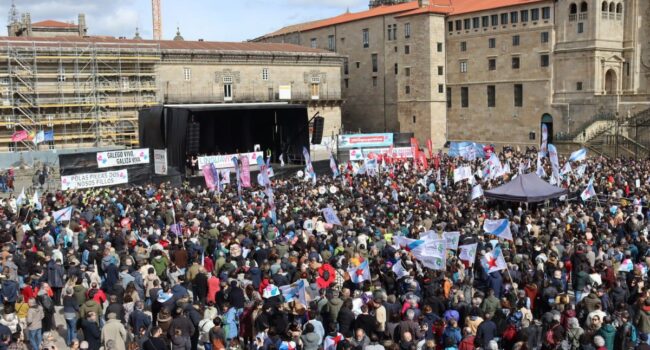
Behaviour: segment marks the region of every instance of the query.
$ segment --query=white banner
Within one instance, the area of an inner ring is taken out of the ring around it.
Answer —
[[[155,174],[162,175],[167,175],[167,150],[165,149],[160,150],[156,149],[154,149],[154,170]]]
[[[98,152],[97,155],[97,163],[99,168],[106,168],[110,167],[131,165],[144,164],[148,164],[150,161],[149,149],[143,148],[144,149],[121,150],[116,151]]]
[[[364,149],[353,149],[349,151],[351,161],[359,161],[363,160],[368,157],[369,154],[372,153],[376,155],[382,155],[389,154],[391,148],[366,148]],[[392,152],[394,153],[389,157],[401,159],[409,158],[413,158],[412,150],[411,147],[394,147]]]
[[[97,173],[91,173],[71,175],[61,177],[61,186],[62,190],[75,189],[109,186],[128,183],[128,173],[126,169]]]
[[[198,156],[198,166],[200,170],[205,165],[212,163],[217,169],[230,168],[234,168],[232,157],[247,157],[251,168],[257,167],[257,158],[264,156],[263,152],[251,152],[247,153],[233,154],[226,155],[204,156]]]

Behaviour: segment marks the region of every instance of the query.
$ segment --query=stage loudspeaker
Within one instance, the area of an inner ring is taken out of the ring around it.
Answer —
[[[321,143],[323,134],[324,124],[324,118],[319,116],[315,117],[314,116],[313,127],[312,138],[311,143],[315,145]]]
[[[200,124],[195,122],[192,123],[188,124],[187,133],[187,144],[186,153],[191,154],[199,154],[200,132]]]

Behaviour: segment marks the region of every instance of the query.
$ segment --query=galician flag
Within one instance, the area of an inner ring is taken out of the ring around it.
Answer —
[[[334,158],[333,154],[330,154],[330,167],[332,171],[334,179],[335,178],[339,176],[339,172],[337,164]]]
[[[490,252],[485,254],[485,256],[481,259],[481,263],[485,270],[489,273],[498,271],[503,270],[507,268],[507,264],[502,254],[501,248],[498,245],[494,250]]]
[[[70,221],[73,209],[72,205],[68,207],[64,208],[57,211],[53,212],[52,216],[56,222],[66,221]]]
[[[305,283],[304,280],[299,280],[289,285],[279,287],[280,290],[286,302],[290,302],[294,300],[298,300],[303,306],[307,306]]]
[[[505,219],[496,220],[492,220],[486,219],[484,223],[483,228],[486,233],[494,235],[500,238],[509,240],[513,240],[512,234],[510,228],[509,220]]]
[[[400,248],[410,252],[415,250],[424,248],[425,240],[423,239],[412,239],[401,236],[395,236],[394,239],[395,244]]]
[[[362,262],[362,263],[355,267],[351,267],[347,270],[353,283],[361,283],[367,280],[370,280],[371,278],[370,272],[367,259]]]
[[[474,244],[464,245],[462,245],[458,247],[460,251],[459,255],[459,259],[466,261],[467,261],[471,264],[473,264],[475,260],[478,245],[479,244],[475,243]]]
[[[580,161],[586,159],[587,151],[586,147],[572,153],[569,158],[569,162],[575,162]]]
[[[594,178],[592,177],[584,191],[581,194],[581,200],[586,201],[592,197],[596,196],[597,194],[594,188],[593,184]]]

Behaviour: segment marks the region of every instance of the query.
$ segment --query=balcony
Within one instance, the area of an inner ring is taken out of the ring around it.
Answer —
[[[578,16],[578,20],[583,21],[583,20],[587,20],[588,18],[588,13],[584,12],[585,13],[580,13]]]

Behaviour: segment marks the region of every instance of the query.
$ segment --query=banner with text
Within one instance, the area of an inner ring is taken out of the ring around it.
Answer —
[[[128,183],[128,173],[126,169],[97,173],[90,173],[71,175],[61,177],[61,190],[76,189],[109,186]]]
[[[351,161],[360,161],[368,158],[369,154],[373,153],[376,155],[386,155],[391,152],[391,148],[368,148],[364,149],[354,149],[349,151]],[[392,158],[400,159],[413,158],[412,148],[408,147],[394,147],[392,150],[392,155],[388,155]]]
[[[378,133],[374,134],[358,134],[338,135],[338,148],[356,148],[379,147],[390,147],[393,143],[393,133]]]
[[[257,167],[257,158],[265,156],[263,152],[248,152],[250,153],[232,154],[226,155],[204,156],[198,156],[198,165],[199,169],[202,169],[204,165],[212,163],[217,169],[230,168],[234,168],[232,160],[233,157],[247,157],[252,168],[253,167]]]
[[[167,175],[167,150],[165,149],[160,150],[156,149],[154,149],[154,170],[155,174],[160,175]]]
[[[146,148],[142,149],[124,150],[100,152],[97,153],[97,160],[98,168],[106,168],[110,167],[143,164],[147,164],[150,162],[149,149]]]

